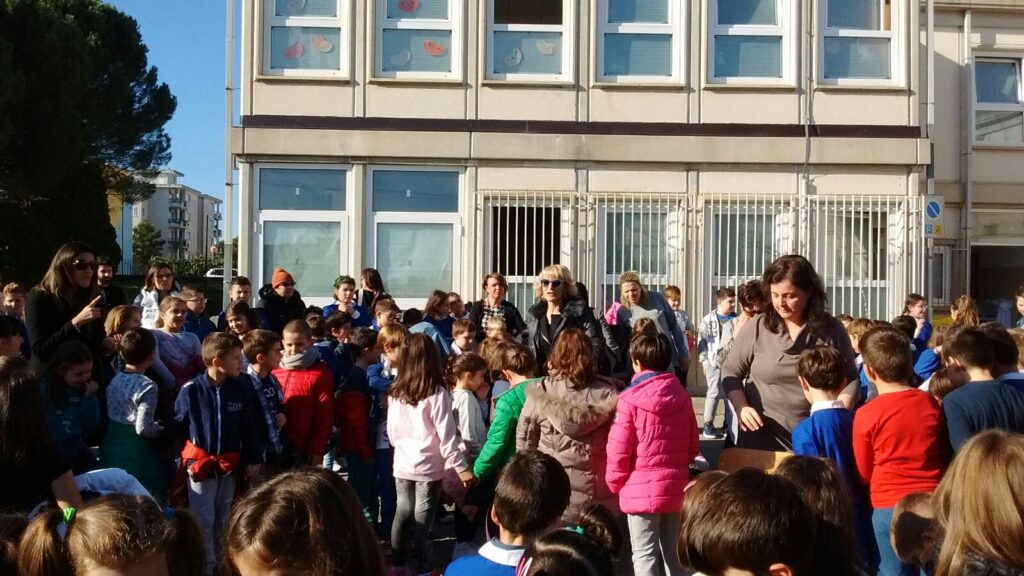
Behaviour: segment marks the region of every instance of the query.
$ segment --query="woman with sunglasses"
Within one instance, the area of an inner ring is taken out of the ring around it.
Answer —
[[[581,298],[571,272],[567,267],[559,264],[544,266],[539,275],[535,290],[535,294],[539,301],[530,309],[527,320],[529,333],[529,345],[533,348],[540,374],[546,374],[547,368],[546,363],[559,335],[567,329],[579,329],[591,340],[594,360],[602,374],[607,374],[609,368],[603,354],[604,342],[601,328],[592,310],[585,300]]]
[[[106,337],[102,320],[102,301],[97,282],[97,272],[98,265],[94,250],[87,244],[80,242],[69,242],[59,248],[41,282],[28,293],[26,300],[26,321],[32,346],[33,361],[42,366],[49,362],[60,345],[70,341],[84,342],[94,356],[108,355],[117,347],[112,338]],[[98,369],[100,363],[94,363],[94,368]]]
[[[144,281],[144,287],[134,300],[134,305],[142,309],[142,327],[153,330],[160,315],[159,306],[163,299],[169,296],[179,296],[180,287],[175,281],[171,268],[166,263],[156,263],[150,267]]]

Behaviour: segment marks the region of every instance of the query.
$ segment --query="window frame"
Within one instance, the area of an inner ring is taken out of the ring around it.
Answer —
[[[828,12],[829,0],[819,0],[818,21],[818,39],[815,46],[816,52],[815,62],[816,70],[815,77],[818,85],[828,87],[883,87],[906,88],[906,48],[908,35],[906,29],[907,15],[907,4],[902,0],[891,0],[889,30],[867,30],[847,28],[833,28],[828,25]],[[890,78],[825,78],[825,43],[827,38],[861,38],[888,39],[890,43],[889,50]],[[874,0],[884,7],[886,0]]]
[[[665,0],[668,8],[668,23],[609,23],[609,8],[610,0],[599,0],[597,3],[594,44],[595,55],[593,77],[597,83],[674,85],[685,86],[687,75],[687,36],[688,26],[687,17],[689,0]],[[671,36],[672,75],[668,76],[624,75],[604,75],[605,34],[634,35]]]
[[[982,111],[1005,112],[1019,112],[1024,116],[1024,62],[1024,53],[974,52],[975,63],[973,67],[972,90],[971,109],[970,113],[971,123],[971,140],[974,147],[989,148],[1008,148],[1015,149],[1024,148],[1024,141],[1018,144],[979,141],[977,137],[977,112]],[[1012,63],[1016,66],[1018,104],[990,103],[979,102],[976,87],[978,62]]]
[[[711,86],[766,86],[796,88],[797,52],[796,32],[797,28],[797,11],[795,7],[795,0],[775,0],[778,19],[778,24],[774,26],[756,25],[718,25],[718,0],[707,0],[707,55],[704,70],[705,84]],[[779,79],[774,77],[716,76],[714,68],[715,60],[716,36],[757,36],[781,38],[781,47],[780,66],[782,75]]]
[[[517,24],[496,24],[494,20],[494,0],[486,0],[484,19],[485,28],[484,48],[487,55],[481,59],[484,67],[483,78],[484,82],[493,82],[551,84],[572,84],[576,79],[575,66],[577,53],[576,38],[577,0],[561,0],[563,4],[563,21],[561,25]],[[494,38],[496,32],[556,32],[562,34],[561,55],[561,74],[505,73],[501,74],[493,72],[496,53],[494,46]]]
[[[337,5],[337,16],[332,17],[320,16],[276,16],[275,11],[276,0],[261,0],[263,21],[259,29],[260,36],[257,40],[261,46],[261,62],[257,65],[259,78],[311,79],[318,80],[335,80],[350,81],[352,73],[352,52],[353,38],[350,0],[335,0]],[[331,28],[340,30],[340,39],[336,48],[339,52],[339,70],[300,69],[275,69],[271,67],[272,55],[272,31],[274,27],[297,28]]]
[[[463,21],[465,8],[463,0],[447,0],[449,12],[447,20],[419,18],[393,19],[387,17],[387,0],[372,0],[373,13],[371,17],[372,49],[369,68],[371,80],[439,81],[462,82],[464,64]],[[383,70],[384,58],[383,44],[385,30],[428,30],[449,32],[451,38],[449,50],[451,66],[449,72],[417,71],[387,71]]]
[[[380,164],[366,167],[364,206],[365,221],[363,253],[365,265],[378,268],[376,249],[378,244],[378,224],[446,224],[452,226],[452,285],[447,287],[438,286],[434,289],[456,290],[460,283],[464,237],[463,206],[466,196],[466,171],[464,166],[425,166]],[[457,209],[452,212],[425,212],[373,211],[374,174],[379,171],[430,172],[454,172],[458,174]],[[395,297],[396,303],[402,310],[411,307],[422,308],[425,304],[428,294],[418,297]]]
[[[256,225],[252,227],[254,268],[256,275],[262,286],[265,270],[265,256],[264,227],[266,223],[325,223],[338,225],[341,244],[338,266],[339,271],[348,269],[350,247],[353,240],[351,236],[352,225],[351,198],[354,180],[354,170],[352,164],[336,163],[301,163],[257,162],[252,166],[252,208]],[[345,174],[345,210],[318,210],[260,209],[261,173],[263,169],[309,170],[314,169],[344,170]],[[333,302],[333,295],[327,297],[307,295],[302,296],[308,305],[325,305]]]

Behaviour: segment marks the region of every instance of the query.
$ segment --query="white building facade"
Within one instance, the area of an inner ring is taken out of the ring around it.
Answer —
[[[148,220],[159,231],[164,242],[163,253],[164,257],[181,259],[214,255],[210,248],[221,242],[222,230],[221,201],[178,182],[185,175],[174,170],[163,169],[154,178],[156,189],[153,195],[145,201],[136,203],[131,206],[132,229],[144,220]]]
[[[616,296],[618,273],[635,269],[653,290],[675,283],[693,314],[711,309],[714,289],[755,279],[774,257],[795,251],[809,256],[826,282],[834,311],[886,319],[899,312],[906,292],[926,290],[928,251],[922,232],[922,206],[933,155],[946,152],[927,132],[924,9],[914,0],[743,0],[369,0],[262,0],[243,3],[240,127],[232,131],[231,150],[239,170],[240,272],[261,283],[280,265],[292,272],[307,303],[328,302],[335,275],[376,267],[401,305],[421,305],[431,289],[455,289],[468,300],[481,297],[481,276],[495,270],[510,278],[510,296],[522,309],[531,299],[536,272],[547,263],[564,263],[590,288],[592,305],[604,307]],[[958,201],[937,172],[935,191],[947,195],[949,257],[934,268],[947,292],[957,287]],[[936,94],[944,98],[942,73],[960,77],[961,70],[936,65]],[[1020,18],[1019,9],[1009,6],[992,18]],[[1024,166],[1015,143],[1004,161]],[[943,10],[963,12],[952,2]]]

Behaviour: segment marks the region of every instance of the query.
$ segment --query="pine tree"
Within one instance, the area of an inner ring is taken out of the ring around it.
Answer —
[[[160,256],[165,242],[161,237],[161,232],[155,228],[149,220],[144,220],[134,227],[132,234],[132,243],[133,267],[137,270],[143,270],[150,265],[153,259]]]

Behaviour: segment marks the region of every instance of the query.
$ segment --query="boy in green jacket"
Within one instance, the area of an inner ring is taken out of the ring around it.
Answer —
[[[497,397],[486,440],[477,459],[474,464],[473,473],[479,480],[495,477],[516,452],[515,437],[517,422],[525,402],[525,393],[527,385],[542,379],[532,378],[536,370],[536,362],[530,349],[522,344],[508,343],[500,346],[495,356],[501,359],[501,372],[510,384],[510,389]]]

